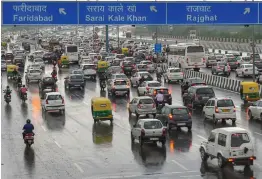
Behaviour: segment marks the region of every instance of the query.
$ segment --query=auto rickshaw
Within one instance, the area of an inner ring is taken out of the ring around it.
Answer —
[[[112,124],[113,119],[112,110],[112,106],[111,102],[108,98],[102,97],[95,97],[91,99],[91,110],[94,121],[94,123],[95,123],[101,120],[102,121],[106,120],[110,120],[111,124]]]
[[[102,73],[106,72],[109,66],[108,62],[103,60],[99,60],[97,64],[97,71],[98,73]]]
[[[61,68],[69,68],[69,60],[67,56],[63,55],[62,55],[60,59],[58,61],[58,67]]]
[[[241,98],[244,102],[244,104],[248,103],[250,101],[256,101],[260,99],[260,94],[259,96],[260,91],[260,87],[258,83],[254,82],[241,82],[240,87],[240,96]]]
[[[122,54],[125,54],[123,55],[128,56],[129,52],[129,49],[127,48],[122,48]]]
[[[11,64],[13,65],[7,65],[7,77],[13,77],[13,73],[14,69],[18,70],[18,66]]]
[[[7,49],[7,42],[1,42],[1,45],[3,49]]]

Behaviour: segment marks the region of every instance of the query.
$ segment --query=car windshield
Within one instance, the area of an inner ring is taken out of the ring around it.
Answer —
[[[48,100],[62,100],[62,96],[60,95],[48,95],[47,101]]]
[[[172,114],[175,115],[179,115],[188,114],[188,109],[186,108],[176,108],[172,109]]]
[[[181,69],[171,69],[170,72],[171,73],[181,72]]]
[[[123,74],[124,75],[116,75],[115,78],[123,78],[121,79],[126,78],[127,78],[127,76]]]
[[[198,88],[196,93],[199,94],[214,94],[214,92],[212,88],[199,88],[199,90]]]
[[[37,70],[30,70],[30,73],[41,73],[41,71]]]
[[[126,85],[127,84],[126,81],[116,81],[115,80],[114,85]]]
[[[217,107],[230,107],[234,106],[234,104],[232,100],[230,99],[224,99],[222,100],[218,100],[217,103]]]
[[[247,133],[234,133],[236,134],[232,134],[231,137],[231,147],[239,147],[243,144],[245,143],[249,143],[250,141],[249,137]]]
[[[162,127],[162,123],[159,121],[148,121],[144,123],[144,129],[161,129]]]
[[[137,65],[137,68],[142,69],[146,69],[147,67],[147,65]]]
[[[227,58],[227,61],[230,62],[236,62],[238,60],[235,58]]]
[[[148,87],[160,87],[162,85],[159,83],[148,83]]]
[[[83,66],[83,68],[84,70],[89,69],[94,69],[95,65],[87,65]]]
[[[69,79],[83,79],[83,76],[81,75],[74,75],[69,77],[71,78]]]
[[[153,99],[140,99],[139,104],[153,104],[154,103]]]
[[[253,67],[252,63],[251,65],[245,65],[244,68],[253,68]]]

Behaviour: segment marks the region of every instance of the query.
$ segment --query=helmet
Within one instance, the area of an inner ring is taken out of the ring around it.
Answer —
[[[5,87],[8,89],[9,89],[9,86]]]
[[[28,119],[27,118],[26,123],[30,124],[32,122],[30,121],[32,120]]]
[[[190,83],[186,82],[187,85]]]
[[[25,87],[25,85],[22,86]]]

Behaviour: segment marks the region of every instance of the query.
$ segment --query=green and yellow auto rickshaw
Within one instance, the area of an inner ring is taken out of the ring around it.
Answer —
[[[258,83],[254,82],[241,82],[240,87],[240,96],[241,98],[244,102],[245,105],[246,103],[256,101],[260,99],[260,87]]]
[[[7,77],[13,77],[13,72],[15,68],[18,72],[18,66],[11,64],[12,65],[7,65]]]
[[[58,67],[61,68],[69,68],[69,61],[68,56],[62,55],[60,59],[58,61]]]
[[[122,54],[125,54],[123,55],[128,56],[129,52],[129,48],[122,48]]]
[[[111,102],[108,98],[102,97],[95,97],[91,99],[91,110],[94,121],[94,123],[98,122],[99,121],[110,120],[111,124],[113,120],[112,110],[112,106]]]
[[[105,73],[107,70],[109,66],[108,62],[103,60],[99,60],[97,64],[97,72],[100,73]]]

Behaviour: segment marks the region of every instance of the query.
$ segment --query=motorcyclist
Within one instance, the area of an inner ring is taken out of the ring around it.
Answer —
[[[31,133],[34,135],[33,129],[34,131],[34,126],[35,125],[31,124],[31,120],[29,119],[27,119],[25,126],[24,124],[22,131],[23,129],[23,134],[22,132],[23,136],[23,140],[25,136],[25,135]]]
[[[189,87],[190,87],[188,82],[187,81],[183,87],[183,93],[184,95],[185,91],[187,91]]]
[[[24,84],[20,89],[20,97],[22,98],[24,94],[25,96],[27,93],[27,89]]]
[[[158,104],[163,104],[164,98],[164,96],[162,92],[160,91],[158,91],[158,92],[155,98],[156,98],[157,107],[158,106],[160,105]]]
[[[106,73],[101,73],[99,78],[100,80],[100,86],[102,86],[102,83],[106,81]]]
[[[51,72],[52,78],[55,78],[57,76],[57,72],[56,67],[53,67],[53,71]]]
[[[18,75],[17,78],[17,84],[21,83],[22,85],[22,79],[20,75]]]
[[[10,95],[12,91],[11,90],[9,86],[8,85],[4,91],[5,95],[4,96],[6,99],[6,95]]]
[[[13,73],[12,71],[13,77],[15,77],[19,75],[19,74],[16,68],[14,68]]]

